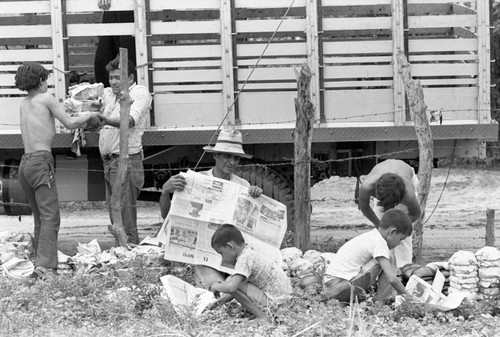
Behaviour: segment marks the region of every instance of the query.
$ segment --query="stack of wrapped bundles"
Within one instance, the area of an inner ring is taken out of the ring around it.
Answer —
[[[452,255],[453,256],[449,259],[450,267],[450,282],[449,293],[464,292],[470,293],[470,297],[475,297],[478,291],[478,284],[479,280],[478,275],[478,262],[473,252],[461,250]]]
[[[314,250],[308,250],[303,254],[297,247],[289,247],[281,250],[282,260],[283,260],[282,267],[287,272],[290,277],[295,277],[299,280],[299,285],[307,291],[315,292],[321,289],[320,288],[322,283],[322,276],[326,268],[330,261],[331,257],[335,253],[324,253]]]
[[[491,297],[500,295],[500,252],[497,248],[493,247],[483,247],[476,252],[475,255],[479,265],[478,275],[479,277],[479,284],[478,282],[479,293],[486,297]]]

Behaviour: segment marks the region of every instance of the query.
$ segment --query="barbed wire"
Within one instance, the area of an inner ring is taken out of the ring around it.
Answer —
[[[329,159],[323,160],[313,158],[309,158],[305,160],[297,161],[290,158],[284,158],[284,160],[280,162],[270,163],[252,163],[239,165],[239,167],[269,167],[269,168],[285,166],[287,165],[294,166],[298,164],[307,163],[317,164],[340,163],[356,160],[384,158],[415,152],[418,152],[419,148],[417,147],[413,147],[409,148],[390,152],[360,156],[352,156],[344,158]],[[141,171],[148,172],[156,172],[160,170],[164,172],[173,172],[186,171],[194,168],[190,166],[176,167],[162,167],[163,164],[155,164],[150,168],[146,168]],[[102,169],[74,168],[56,167],[56,171],[65,171],[102,173],[106,170]],[[435,146],[434,149],[454,150],[458,149],[465,150],[477,149],[477,146]],[[211,169],[214,166],[200,166],[195,170],[199,171]],[[20,166],[16,164],[5,165],[5,163],[2,167],[18,168]],[[500,149],[500,146],[495,146],[491,147]]]
[[[331,117],[324,119],[324,122],[321,122],[320,125],[336,121],[345,120],[358,119],[388,115],[392,115],[409,111],[406,109],[399,109],[401,110],[397,110],[369,113],[362,113],[354,115],[352,114],[348,116]],[[174,126],[170,127],[164,126],[149,126],[141,128],[139,127],[134,127],[136,130],[153,131],[165,131],[182,130],[184,131],[188,128],[210,128],[219,126],[221,124],[202,124],[204,125],[182,126]],[[296,119],[292,119],[288,120],[283,120],[268,122],[245,122],[244,126],[271,125],[275,125],[292,124],[296,122]],[[466,112],[487,112],[500,111],[500,109],[441,109],[438,111],[447,113]],[[14,126],[19,127],[20,123],[4,123],[0,122],[0,126]],[[441,124],[439,125],[452,126],[459,126],[462,124]],[[438,124],[437,122],[429,124],[432,126]],[[428,110],[428,112],[435,111],[437,110]],[[476,125],[486,125],[488,124],[478,124]],[[198,129],[194,131],[199,131]]]

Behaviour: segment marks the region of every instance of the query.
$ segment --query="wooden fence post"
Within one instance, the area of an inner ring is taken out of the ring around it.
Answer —
[[[113,220],[112,224],[108,226],[108,229],[115,238],[115,246],[120,246],[128,248],[128,239],[124,229],[121,213],[123,206],[122,199],[122,195],[129,162],[128,149],[129,110],[129,108],[124,108],[121,104],[120,109],[120,145],[118,169],[112,189],[111,204],[111,212]],[[128,93],[129,88],[128,77],[128,56],[126,48],[120,48],[120,75],[121,81],[120,83],[121,91],[125,91]]]
[[[310,97],[310,84],[312,75],[308,65],[303,65],[297,80],[298,96],[294,99],[296,116],[296,127],[294,133],[294,195],[295,215],[294,213],[295,243],[296,247],[304,251],[308,249],[310,237],[310,183],[312,130],[312,126],[314,119],[314,106],[311,102]]]
[[[414,116],[414,125],[417,137],[419,148],[419,167],[418,174],[420,182],[419,189],[419,200],[421,211],[421,215],[414,223],[413,246],[413,254],[417,263],[421,263],[423,238],[423,221],[425,214],[426,204],[431,182],[433,159],[433,142],[432,135],[426,113],[427,107],[424,100],[423,89],[419,80],[413,80],[410,71],[410,66],[403,51],[399,51],[397,57],[398,62],[405,88],[405,90],[408,100],[411,114]]]
[[[494,224],[495,216],[495,210],[493,209],[487,209],[486,214],[486,227],[485,244],[486,246],[490,246],[494,247],[495,245],[495,222]]]

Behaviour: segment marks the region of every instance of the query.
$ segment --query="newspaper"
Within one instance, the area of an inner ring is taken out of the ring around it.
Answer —
[[[236,183],[202,174],[190,170],[185,173],[180,173],[186,178],[186,185],[183,191],[176,191],[173,196],[170,210],[158,235],[158,239],[165,244],[165,259],[186,263],[206,265],[227,273],[232,273],[232,269],[221,265],[222,261],[221,257],[211,246],[211,238],[216,229],[222,224],[231,224],[237,227],[242,233],[246,243],[274,261],[281,263],[281,254],[279,249],[287,228],[286,205],[264,195],[254,198],[249,195],[247,188]]]
[[[213,293],[207,290],[200,288],[198,288],[172,275],[165,275],[160,278],[164,291],[163,295],[170,300],[176,311],[182,310],[183,307],[193,307],[195,316],[198,316],[202,314],[203,310],[216,301],[216,299]]]
[[[441,293],[445,280],[444,275],[438,270],[433,281],[432,285],[415,275],[411,276],[406,286],[406,291],[420,302],[424,303],[431,308],[446,311],[457,308],[461,303],[470,293],[451,293],[447,296]],[[396,300],[396,306],[402,303],[402,297],[398,296]]]

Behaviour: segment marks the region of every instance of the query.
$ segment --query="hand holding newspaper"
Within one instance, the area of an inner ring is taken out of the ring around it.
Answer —
[[[223,224],[231,224],[237,227],[242,233],[247,244],[271,259],[281,263],[281,255],[279,249],[287,227],[286,218],[286,206],[264,195],[253,199],[248,193],[248,189],[236,183],[202,174],[190,170],[183,174],[186,180],[186,185],[183,191],[174,192],[170,210],[158,235],[158,239],[165,245],[165,259],[192,264],[206,265],[224,272],[232,274],[232,269],[221,265],[222,258],[211,246],[211,238],[216,229]]]

